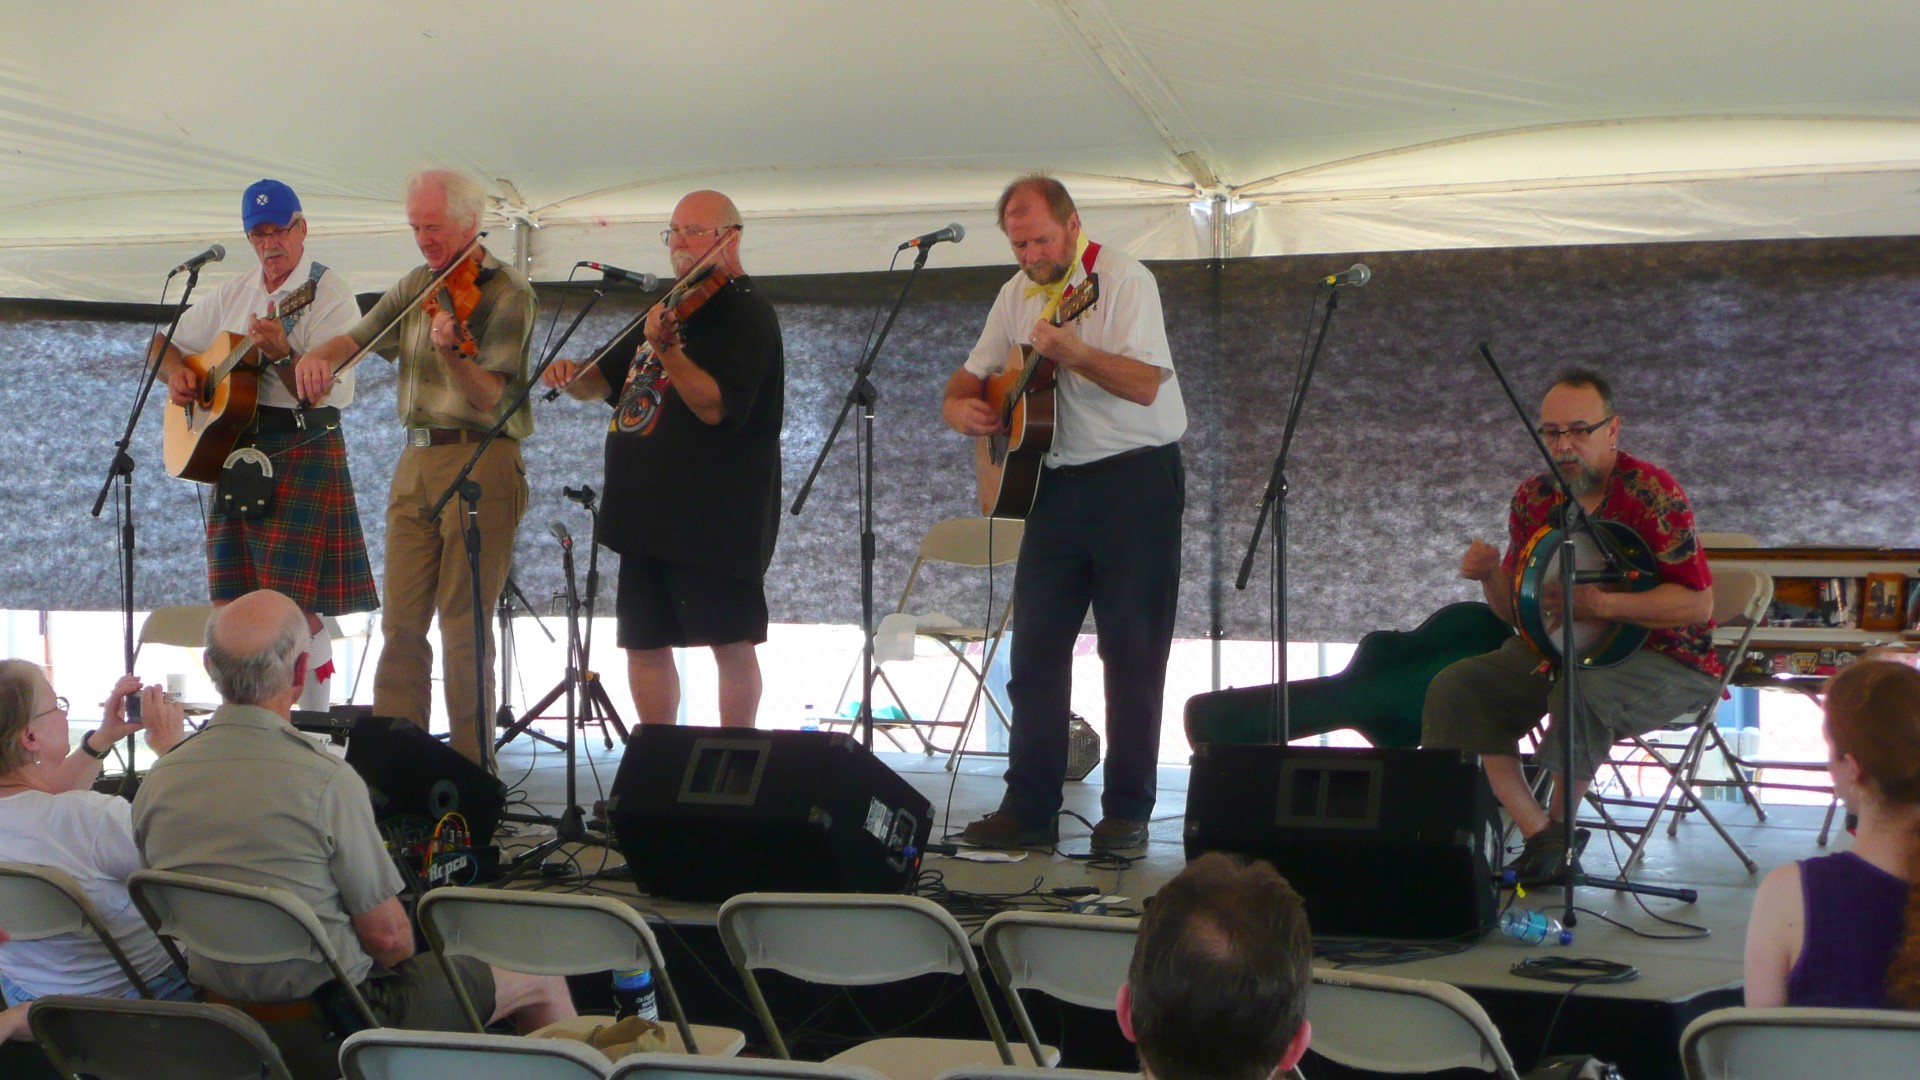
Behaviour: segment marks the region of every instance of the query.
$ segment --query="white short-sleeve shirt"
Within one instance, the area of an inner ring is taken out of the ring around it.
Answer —
[[[1166,334],[1160,296],[1153,275],[1137,259],[1104,244],[1096,255],[1093,270],[1099,277],[1099,300],[1073,324],[1083,340],[1095,348],[1145,362],[1168,371],[1152,405],[1143,406],[1112,395],[1081,374],[1061,367],[1056,395],[1056,431],[1045,466],[1088,464],[1125,451],[1174,443],[1185,433],[1187,417]],[[1045,304],[1046,297],[1025,295],[1030,282],[1024,273],[1017,273],[999,291],[979,340],[965,363],[965,369],[981,379],[1005,369],[1012,348],[1030,343],[1031,330]],[[1077,260],[1069,273],[1076,289],[1085,274]]]
[[[305,284],[311,278],[314,262],[306,259],[275,292],[267,292],[259,266],[224,282],[183,314],[173,340],[182,353],[190,355],[202,352],[224,331],[246,333],[252,318],[264,315],[271,300],[278,310],[285,297]],[[329,270],[320,277],[312,304],[301,311],[287,338],[296,355],[348,331],[360,318],[359,308],[342,274]],[[276,373],[268,372],[260,379],[260,404],[288,409],[298,404]],[[353,401],[353,371],[343,372],[323,404],[342,408]]]

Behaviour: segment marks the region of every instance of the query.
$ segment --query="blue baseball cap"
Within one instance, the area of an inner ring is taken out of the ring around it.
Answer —
[[[283,227],[289,226],[295,214],[302,212],[302,206],[298,197],[290,187],[278,180],[262,179],[249,186],[244,193],[242,203],[243,231],[250,232],[260,225],[269,223]]]

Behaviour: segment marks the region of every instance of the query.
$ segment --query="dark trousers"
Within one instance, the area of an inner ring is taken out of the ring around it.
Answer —
[[[1050,820],[1060,808],[1067,761],[1072,663],[1076,639],[1091,605],[1105,678],[1107,738],[1102,806],[1105,815],[1146,821],[1155,802],[1162,700],[1180,579],[1181,518],[1184,505],[1184,472],[1177,443],[1136,455],[1069,470],[1045,469],[1025,529],[1016,571],[1008,695],[1013,709],[1007,789],[999,809],[1033,825]]]

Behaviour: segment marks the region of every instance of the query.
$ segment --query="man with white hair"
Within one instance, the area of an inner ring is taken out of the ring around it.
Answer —
[[[134,834],[144,863],[153,868],[288,890],[311,906],[348,975],[385,1025],[423,1030],[465,1030],[465,1017],[438,961],[415,954],[413,929],[397,895],[403,886],[376,825],[366,785],[350,767],[290,724],[290,709],[305,679],[306,624],[297,606],[283,594],[264,590],[245,595],[217,612],[207,627],[205,665],[223,701],[202,731],[178,744],[150,770],[133,807]],[[188,951],[190,980],[227,1002],[270,1024],[284,1050],[327,1057],[329,968],[309,959],[255,965],[223,961]],[[455,964],[479,1012],[496,1020],[511,1018],[523,1033],[575,1014],[564,979],[507,972],[464,957]]]
[[[531,409],[523,402],[469,475],[478,485],[480,615],[477,629],[459,502],[451,501],[434,521],[427,513],[470,458],[474,444],[508,411],[528,377],[529,348],[537,303],[523,274],[476,245],[448,279],[468,287],[438,289],[428,303],[407,311],[406,306],[436,275],[454,264],[478,235],[486,195],[477,180],[460,172],[430,169],[410,177],[405,189],[408,220],[426,264],[407,273],[348,331],[304,355],[295,374],[305,399],[321,402],[335,385],[335,367],[371,343],[382,356],[398,362],[397,404],[406,439],[389,492],[386,539],[384,645],[375,676],[374,711],[430,727],[432,650],[426,635],[436,612],[440,621],[444,690],[455,749],[481,766],[491,767],[493,705],[490,680],[475,675],[491,671],[495,644],[487,614],[504,590],[517,527],[528,500],[520,443],[534,431]],[[381,330],[405,309],[394,332],[375,341]]]

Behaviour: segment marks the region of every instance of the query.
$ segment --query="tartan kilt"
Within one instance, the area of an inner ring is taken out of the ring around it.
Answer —
[[[243,440],[268,455],[274,470],[273,502],[266,516],[251,522],[229,516],[216,504],[208,517],[206,535],[209,594],[211,601],[233,600],[260,587],[283,592],[305,611],[321,615],[337,615],[375,610],[379,603],[354,496],[343,433],[337,426],[319,431],[255,432]]]

